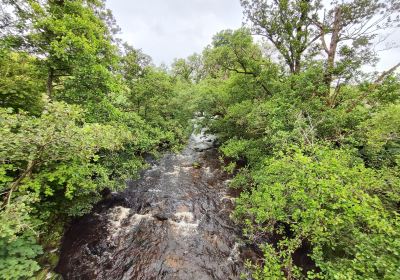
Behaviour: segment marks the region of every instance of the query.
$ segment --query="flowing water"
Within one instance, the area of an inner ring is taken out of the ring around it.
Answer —
[[[60,261],[56,270],[66,279],[188,279],[194,280],[209,279],[239,279],[243,268],[244,251],[248,249],[241,245],[239,232],[229,217],[233,208],[234,196],[227,187],[228,177],[220,169],[216,150],[212,147],[216,137],[204,134],[204,129],[200,134],[191,136],[187,148],[177,155],[167,154],[149,169],[143,172],[140,180],[129,182],[127,190],[98,205],[93,213],[75,221],[66,234],[62,245]]]

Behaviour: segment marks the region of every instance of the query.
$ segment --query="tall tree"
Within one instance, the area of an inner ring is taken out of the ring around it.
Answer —
[[[252,29],[255,34],[260,35],[268,39],[276,48],[281,54],[289,68],[291,73],[297,73],[300,71],[303,57],[305,53],[313,44],[318,39],[320,35],[315,28],[310,19],[316,16],[318,11],[321,7],[320,0],[241,0],[245,15],[252,24]]]
[[[88,89],[92,86],[103,87],[97,92],[108,91],[103,81],[108,81],[107,74],[116,64],[116,50],[112,38],[112,34],[115,30],[114,24],[110,14],[106,10],[103,1],[93,0],[58,0],[38,1],[34,0],[22,4],[17,1],[9,1],[18,17],[20,30],[25,43],[24,47],[33,54],[41,58],[41,62],[47,73],[47,93],[50,99],[58,98],[63,100],[64,96],[55,94],[55,88],[62,90],[68,87],[67,91],[73,92],[72,85],[77,84],[76,79],[84,79]],[[82,102],[82,95],[78,100],[73,101]],[[65,83],[71,80],[76,82]],[[71,93],[67,98],[71,99]],[[87,84],[92,81],[91,86]]]
[[[396,0],[381,0],[375,1],[363,0],[341,1],[334,0],[330,8],[329,7],[324,14],[322,19],[315,15],[312,19],[313,23],[318,29],[320,34],[321,48],[326,57],[325,68],[325,83],[328,89],[330,89],[333,81],[337,79],[336,91],[338,91],[342,82],[344,81],[348,82],[362,65],[373,63],[377,58],[377,54],[375,50],[375,46],[386,38],[385,30],[390,29],[399,23],[400,1]]]
[[[178,77],[189,83],[193,82],[197,83],[204,77],[205,71],[203,63],[203,59],[201,55],[195,53],[185,59],[181,58],[177,59],[173,62],[171,71],[174,77]]]
[[[253,32],[266,38],[273,44],[282,56],[290,69],[290,73],[298,73],[302,66],[302,60],[307,52],[315,58],[319,54],[324,55],[326,93],[330,96],[332,81],[337,80],[336,88],[332,99],[337,95],[343,81],[347,82],[355,76],[362,65],[375,63],[377,56],[374,47],[386,37],[378,38],[378,32],[382,34],[384,30],[394,27],[399,23],[400,0],[380,0],[376,1],[364,0],[349,0],[341,1],[335,0],[328,6],[323,6],[321,0],[241,0],[245,15],[252,25]],[[314,52],[316,46],[322,51]]]
[[[205,66],[210,74],[213,75],[219,71],[219,75],[227,76],[227,72],[232,72],[245,75],[252,77],[263,90],[264,94],[271,95],[271,92],[267,84],[271,77],[265,77],[264,72],[269,69],[270,62],[262,56],[262,52],[259,46],[255,44],[249,30],[244,28],[236,30],[224,30],[216,34],[213,38],[212,46],[208,47],[203,53],[205,62]]]

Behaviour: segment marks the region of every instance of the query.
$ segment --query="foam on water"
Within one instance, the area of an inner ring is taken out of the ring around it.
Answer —
[[[108,241],[113,241],[119,234],[120,233],[122,224],[129,216],[131,210],[132,209],[119,206],[118,207],[112,208],[109,214],[108,215],[108,228],[109,234],[107,238]]]
[[[113,195],[116,201],[106,201],[98,207],[94,214],[87,215],[73,225],[64,238],[58,270],[66,280],[77,280],[94,279],[98,280],[121,279],[171,279],[228,280],[240,279],[240,274],[243,268],[243,261],[240,256],[239,234],[229,216],[232,208],[234,197],[228,195],[227,182],[228,176],[220,170],[217,150],[213,149],[216,137],[212,135],[208,135],[206,129],[201,129],[200,133],[191,135],[187,148],[178,155],[166,154],[158,163],[142,173],[141,179],[128,182],[128,188],[123,192]]]

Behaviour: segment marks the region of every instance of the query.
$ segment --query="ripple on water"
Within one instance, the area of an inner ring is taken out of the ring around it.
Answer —
[[[214,149],[196,152],[196,144],[200,143],[211,147],[215,138],[205,137],[205,129],[200,135],[191,137],[187,148],[179,155],[166,154],[158,163],[142,173],[142,179],[130,182],[127,190],[114,196],[122,198],[119,202],[105,202],[99,206],[95,212],[80,219],[73,225],[64,238],[58,270],[66,280],[75,279],[83,280],[158,279],[176,279],[217,280],[240,279],[240,272],[243,268],[243,261],[240,254],[241,248],[238,234],[229,216],[233,207],[235,194],[229,195],[227,176],[220,172],[218,155]]]
[[[189,212],[178,212],[173,215],[173,219],[169,220],[169,223],[172,227],[176,235],[187,236],[194,234],[195,234],[199,231],[197,231],[199,224],[199,222],[194,220],[194,216],[193,213]]]

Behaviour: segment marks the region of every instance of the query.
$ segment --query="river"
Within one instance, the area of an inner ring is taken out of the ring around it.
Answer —
[[[234,205],[235,194],[228,188],[229,176],[221,170],[218,154],[213,145],[215,138],[211,135],[204,134],[204,130],[199,134],[192,134],[186,147],[180,154],[166,154],[159,161],[143,172],[139,180],[128,182],[126,190],[99,204],[92,213],[75,221],[65,235],[62,244],[60,260],[56,270],[66,279],[98,279],[102,280],[131,279],[189,279],[193,280],[220,279],[239,279],[244,269],[243,260],[246,255],[252,255],[251,249],[244,246],[240,238],[240,232],[230,218]]]

